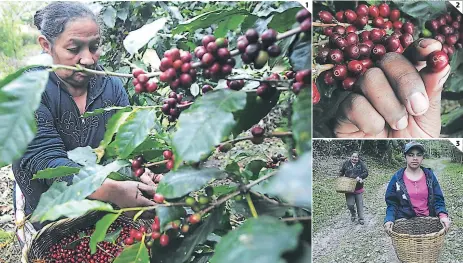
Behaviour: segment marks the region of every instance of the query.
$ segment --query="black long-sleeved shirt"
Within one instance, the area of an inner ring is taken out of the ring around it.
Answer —
[[[67,152],[76,148],[88,146],[96,149],[103,138],[108,120],[116,112],[112,111],[95,116],[83,118],[74,100],[60,79],[52,72],[50,76],[39,107],[35,113],[37,128],[36,136],[28,146],[27,150],[21,158],[13,163],[13,172],[16,180],[25,198],[25,209],[26,215],[31,214],[36,207],[42,194],[48,189],[54,181],[41,179],[31,180],[33,175],[42,169],[64,166],[79,167],[79,165],[68,158]],[[99,108],[114,106],[125,106],[129,105],[128,97],[121,80],[115,77],[103,76],[93,76],[90,80],[87,95],[86,111],[93,111]],[[60,179],[72,184],[72,175]]]
[[[340,176],[344,176],[356,179],[355,178],[359,177],[363,179],[364,179],[368,177],[368,170],[364,162],[359,160],[354,166],[351,161],[347,159],[343,164],[340,171]],[[363,188],[363,183],[357,182],[356,189],[357,190]]]

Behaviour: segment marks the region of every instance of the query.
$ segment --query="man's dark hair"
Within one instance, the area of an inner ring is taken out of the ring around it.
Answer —
[[[80,18],[89,18],[93,20],[97,23],[97,19],[94,13],[85,5],[81,3],[77,2],[65,2],[60,1],[51,3],[42,9],[37,11],[34,16],[34,24],[49,41],[53,44],[56,39],[64,30],[67,23]]]

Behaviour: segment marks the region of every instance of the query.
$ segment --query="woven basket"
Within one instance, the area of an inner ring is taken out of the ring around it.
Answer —
[[[91,212],[81,217],[70,219],[64,219],[48,224],[41,229],[33,238],[31,245],[24,249],[22,253],[22,262],[29,263],[42,262],[37,259],[43,259],[50,248],[50,247],[59,242],[62,238],[80,231],[83,229],[94,226],[107,212],[98,211],[96,212]],[[128,222],[134,227],[138,228],[141,224],[146,225],[150,225],[149,221],[139,219],[135,222],[130,218],[121,215],[118,219],[124,222]]]
[[[336,180],[336,186],[335,188],[337,193],[353,193],[355,190],[357,184],[357,180],[352,178],[346,177],[338,177]]]
[[[444,227],[438,218],[434,217],[417,217],[410,219],[399,219],[395,221],[391,232],[387,233],[391,236],[393,245],[397,255],[400,261],[405,263],[433,263],[437,262],[442,248],[446,232]]]

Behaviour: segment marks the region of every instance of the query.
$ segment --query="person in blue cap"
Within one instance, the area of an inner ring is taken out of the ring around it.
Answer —
[[[402,218],[424,217],[425,216],[438,217],[447,230],[450,226],[450,221],[446,207],[444,196],[436,176],[430,168],[426,168],[422,166],[425,153],[425,147],[421,144],[413,141],[406,144],[404,148],[404,153],[407,166],[398,170],[393,176],[388,185],[385,195],[385,200],[387,205],[386,214],[384,221],[384,227],[386,231],[391,231],[395,220]]]

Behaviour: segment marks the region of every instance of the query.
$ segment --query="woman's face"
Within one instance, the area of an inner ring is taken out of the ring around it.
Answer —
[[[80,18],[67,23],[64,30],[56,39],[54,44],[47,50],[46,46],[44,50],[52,56],[54,64],[59,64],[71,66],[79,65],[87,68],[94,69],[96,66],[101,52],[99,48],[100,36],[98,25],[91,18]],[[82,88],[87,87],[91,75],[81,72],[77,72],[70,70],[61,69],[56,72],[59,77],[75,88]]]
[[[350,160],[351,158],[351,162],[355,164],[356,163],[358,162],[359,158],[357,153],[353,153],[355,154],[352,154]]]
[[[419,168],[424,158],[424,154],[421,150],[412,148],[413,149],[409,150],[406,154],[406,158],[407,164],[410,168],[415,168],[413,169]]]

